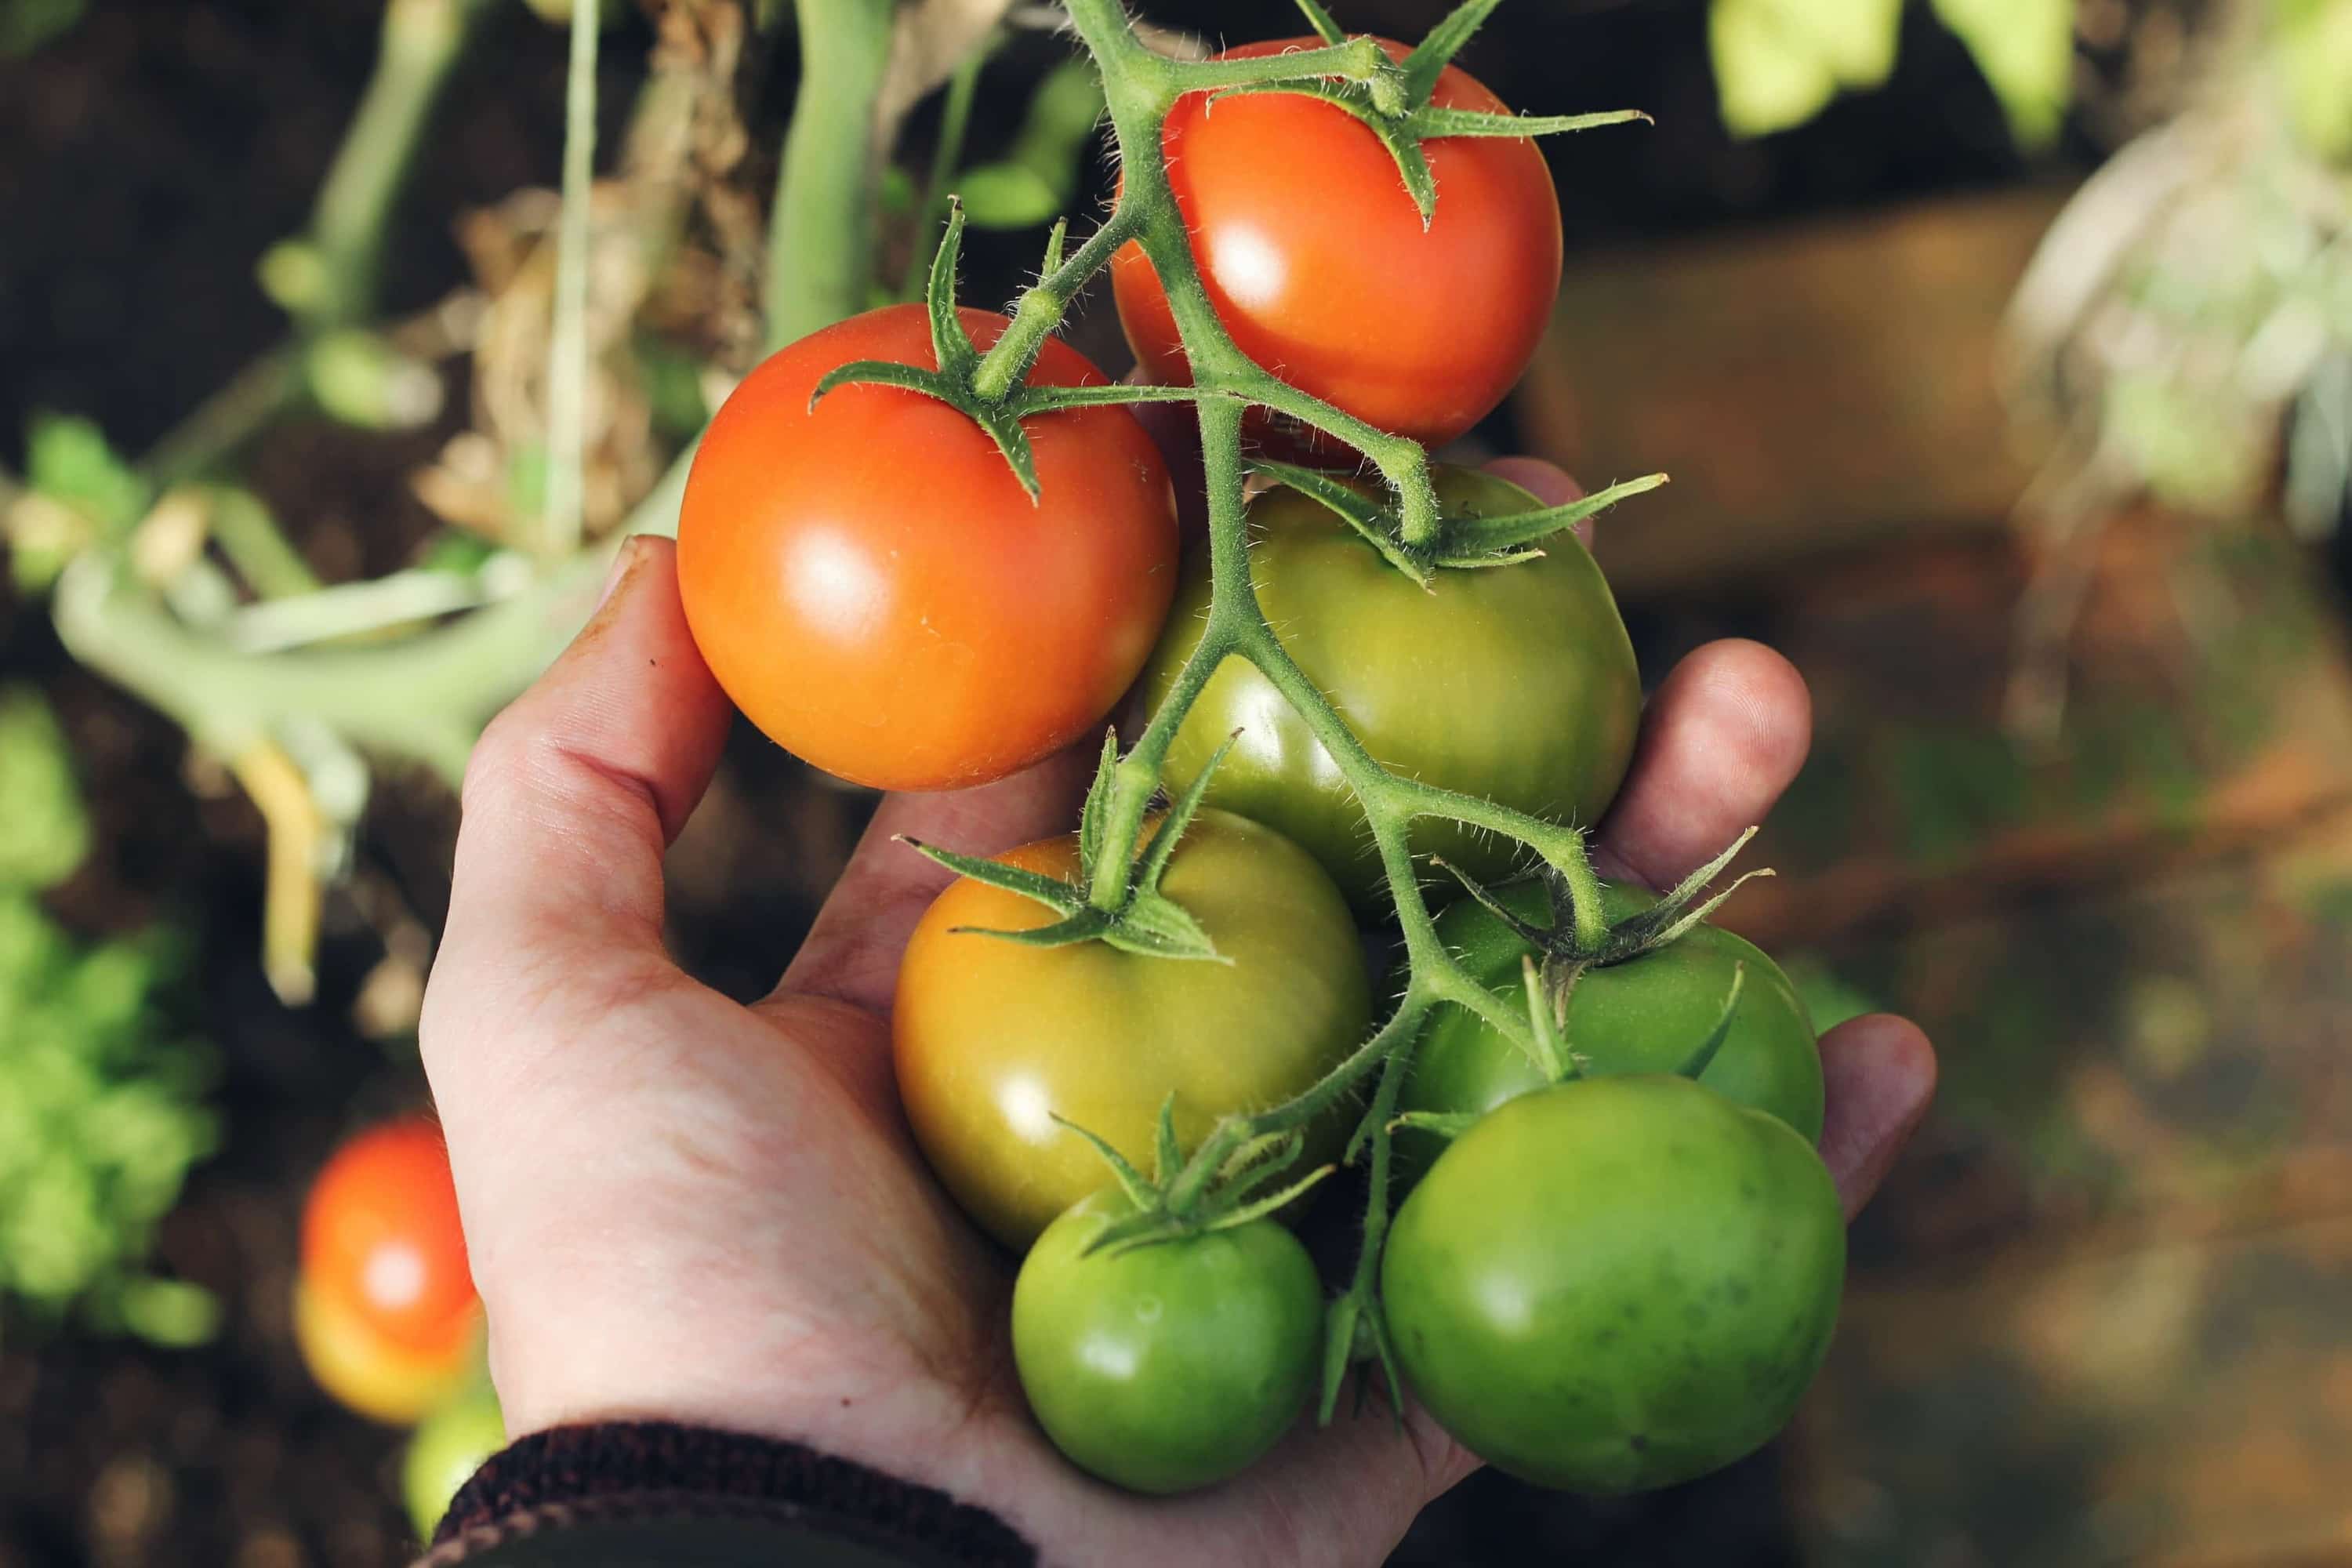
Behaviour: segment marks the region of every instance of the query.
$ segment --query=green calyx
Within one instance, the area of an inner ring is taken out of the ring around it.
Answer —
[[[1098,1134],[1056,1115],[1054,1120],[1086,1141],[1107,1163],[1135,1212],[1106,1226],[1086,1247],[1083,1256],[1103,1251],[1113,1255],[1137,1247],[1233,1228],[1266,1217],[1297,1200],[1335,1169],[1328,1163],[1287,1183],[1281,1180],[1304,1149],[1304,1135],[1296,1130],[1265,1134],[1242,1142],[1205,1175],[1190,1165],[1176,1139],[1172,1094],[1162,1105],[1156,1130],[1153,1173],[1148,1178]]]
[[[1622,482],[1566,504],[1498,516],[1440,515],[1434,534],[1423,543],[1409,540],[1396,500],[1347,477],[1282,462],[1254,458],[1251,468],[1329,509],[1396,569],[1426,588],[1438,570],[1486,569],[1512,565],[1542,555],[1539,541],[1592,517],[1624,500],[1662,487],[1668,479],[1662,472]]]
[[[1549,901],[1551,921],[1548,927],[1525,920],[1480,883],[1452,865],[1445,866],[1475,900],[1538,953],[1523,961],[1529,1014],[1527,1045],[1531,1058],[1549,1081],[1559,1082],[1580,1075],[1580,1066],[1562,1037],[1574,985],[1586,971],[1626,963],[1671,944],[1696,927],[1750,879],[1773,875],[1769,868],[1746,872],[1719,891],[1709,892],[1712,884],[1758,832],[1750,826],[1717,858],[1696,869],[1652,905],[1608,925],[1594,906],[1598,888],[1581,888],[1559,868],[1546,862],[1539,874]],[[1716,1026],[1677,1072],[1695,1079],[1710,1065],[1725,1040],[1744,984],[1744,967],[1738,967]],[[1443,1134],[1460,1131],[1431,1125]]]
[[[1426,228],[1434,219],[1438,191],[1423,146],[1428,141],[1460,136],[1526,138],[1651,120],[1639,110],[1561,116],[1524,116],[1436,107],[1431,100],[1443,72],[1501,1],[1464,0],[1401,62],[1389,62],[1367,79],[1252,83],[1227,89],[1216,96],[1285,91],[1317,98],[1355,117],[1378,137],[1393,159]],[[1318,0],[1297,0],[1300,9],[1319,37],[1337,47],[1347,37]]]
[[[1123,879],[1098,879],[1118,889],[1112,899],[1098,901],[1094,896],[1109,837],[1108,826],[1119,761],[1117,734],[1106,734],[1100,763],[1086,799],[1079,834],[1079,863],[1076,879],[1065,880],[992,859],[959,854],[909,838],[903,842],[956,873],[1046,905],[1061,918],[1047,926],[1019,931],[968,927],[956,930],[1044,949],[1094,940],[1140,956],[1231,963],[1217,952],[1207,932],[1189,911],[1160,890],[1160,881],[1182,836],[1199,809],[1209,782],[1232,742],[1230,737],[1188,789],[1173,799]]]
[[[886,361],[854,361],[836,367],[820,381],[811,397],[811,407],[835,389],[846,384],[884,384],[933,397],[960,409],[991,437],[1034,503],[1040,497],[1034,452],[1023,422],[1031,417],[1075,408],[1143,402],[1191,402],[1204,395],[1193,389],[1117,384],[1087,386],[1032,386],[1024,381],[1048,337],[1045,330],[1024,331],[1018,317],[995,349],[984,355],[972,342],[959,315],[955,293],[957,266],[965,216],[961,201],[950,196],[948,222],[929,271],[926,296],[936,369]],[[1051,278],[1071,267],[1061,257],[1066,226],[1056,223],[1048,244],[1045,270]]]

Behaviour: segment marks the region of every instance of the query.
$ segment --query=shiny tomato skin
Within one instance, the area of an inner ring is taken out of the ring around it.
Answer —
[[[414,1424],[462,1391],[484,1372],[481,1316],[478,1307],[468,1317],[462,1333],[439,1349],[421,1350],[387,1337],[364,1313],[303,1277],[298,1277],[293,1291],[293,1324],[297,1348],[312,1378],[331,1397],[358,1415],[392,1426]]]
[[[1399,1210],[1382,1258],[1382,1300],[1406,1383],[1433,1415],[1471,1451],[1510,1475],[1548,1487],[1601,1494],[1640,1490],[1693,1479],[1753,1452],[1786,1423],[1825,1354],[1836,1317],[1844,1268],[1844,1226],[1833,1183],[1815,1151],[1784,1123],[1679,1077],[1626,1076],[1559,1084],[1507,1101],[1455,1141]]]
[[[363,1131],[344,1143],[320,1172],[306,1201],[301,1235],[301,1271],[312,1292],[341,1312],[360,1318],[375,1336],[429,1359],[444,1356],[475,1332],[479,1314],[445,1144],[438,1126],[419,1117],[396,1121]]]
[[[1570,532],[1546,539],[1544,557],[1507,567],[1440,571],[1426,591],[1395,570],[1325,507],[1284,486],[1260,494],[1249,510],[1251,569],[1262,606],[1286,650],[1339,711],[1376,761],[1406,776],[1486,798],[1555,821],[1592,824],[1612,802],[1632,759],[1643,702],[1638,668],[1629,636],[1596,563]],[[1165,763],[1170,788],[1187,786],[1229,734],[1240,733],[1210,784],[1209,801],[1274,826],[1314,853],[1367,917],[1388,904],[1388,888],[1362,813],[1323,746],[1267,679],[1240,658],[1227,658],[1181,726]],[[1156,708],[1200,638],[1211,594],[1205,559],[1195,552],[1145,676],[1145,698]],[[1412,829],[1416,855],[1439,855],[1484,880],[1501,880],[1526,854],[1517,845],[1427,818]],[[1533,496],[1491,474],[1441,465],[1435,476],[1441,502],[1450,511],[1489,516],[1539,507]],[[1423,882],[1439,897],[1456,884],[1424,870]]]
[[[1737,970],[1743,973],[1740,999],[1726,1038],[1699,1080],[1738,1104],[1771,1114],[1814,1143],[1822,1127],[1824,1089],[1815,1029],[1802,1000],[1782,969],[1763,952],[1732,931],[1704,922],[1670,945],[1622,963],[1586,970],[1572,990],[1563,1038],[1590,1075],[1672,1072],[1710,1035]],[[1407,1111],[1481,1112],[1544,1085],[1542,1077],[1522,1049],[1465,1008],[1441,1003],[1416,1049],[1400,1104]],[[1437,928],[1449,951],[1496,994],[1516,1003],[1523,994],[1521,957],[1532,951],[1488,910],[1465,899],[1441,913]],[[1538,883],[1524,880],[1493,889],[1513,912],[1538,924],[1549,921],[1548,896]],[[1408,1175],[1424,1167],[1439,1145],[1433,1134],[1404,1128],[1396,1135],[1402,1170]],[[1603,908],[1612,923],[1654,903],[1654,895],[1636,888],[1604,883]]]
[[[1302,95],[1266,93],[1224,98],[1188,95],[1169,114],[1163,137],[1172,186],[1211,303],[1240,350],[1269,372],[1381,429],[1436,446],[1459,437],[1496,406],[1523,372],[1539,340],[1559,287],[1562,237],[1558,195],[1543,157],[1531,140],[1444,138],[1424,144],[1439,196],[1427,230],[1387,149],[1368,128],[1338,108]],[[1190,371],[1158,276],[1139,245],[1129,244],[1112,261],[1115,298],[1128,338],[1147,374],[1162,384],[1187,384]],[[1436,107],[1509,112],[1469,74],[1448,66],[1433,94]],[[1318,46],[1319,39],[1297,38],[1244,45],[1220,58],[1247,58]],[[1382,41],[1401,59],[1404,46]]]
[[[1120,1251],[1083,1252],[1106,1226],[1133,1209],[1115,1188],[1082,1201],[1049,1226],[1022,1265],[1012,1302],[1012,1339],[1019,1376],[1035,1417],[1065,1456],[1090,1473],[1132,1490],[1160,1496],[1194,1489],[1238,1474],[1272,1447],[1297,1421],[1317,1380],[1323,1322],[1322,1292],[1314,1266],[1303,1245],[1274,1220],[1261,1218],[1233,1228]]]
[[[1364,1038],[1371,994],[1360,941],[1343,899],[1308,856],[1268,827],[1207,809],[1195,818],[1167,869],[1161,889],[1197,919],[1225,962],[1169,960],[1122,952],[1098,942],[1037,949],[958,929],[1034,930],[1055,918],[1045,906],[966,879],[951,884],[922,917],[903,957],[893,1016],[894,1054],[901,1099],[919,1147],[949,1192],[982,1226],[1015,1251],[1024,1250],[1055,1217],[1104,1184],[1109,1172],[1086,1141],[1051,1120],[1056,1113],[1105,1139],[1142,1169],[1150,1169],[1157,1115],[1172,1091],[1177,1136],[1189,1150],[1222,1115],[1278,1104],[1311,1085]],[[1001,858],[1051,876],[1069,876],[1077,861],[1074,837],[1032,843]],[[1338,1117],[1314,1130],[1310,1156],[1329,1155],[1343,1131]]]
[[[934,367],[926,312],[912,304],[877,310],[818,331],[772,355],[742,382],[715,416],[694,459],[679,522],[677,565],[686,616],[698,648],[729,697],[772,739],[815,766],[863,785],[928,791],[977,784],[1012,773],[1095,731],[1138,670],[1161,625],[1174,582],[1178,542],[1172,486],[1157,447],[1131,414],[1118,406],[1065,411],[1026,420],[1041,490],[1034,503],[992,440],[955,407],[918,393],[872,384],[842,385],[809,408],[818,380],[845,362],[871,359]],[[1100,384],[1104,377],[1072,348],[1049,339],[1029,380],[1049,385]],[[1004,330],[1003,316],[965,309],[964,326],[983,349]]]

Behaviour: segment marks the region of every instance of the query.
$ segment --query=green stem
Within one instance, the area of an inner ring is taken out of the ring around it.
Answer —
[[[874,189],[877,159],[876,106],[888,61],[895,14],[893,0],[795,0],[801,47],[800,82],[782,154],[770,230],[765,300],[769,348],[778,348],[866,308],[875,249]]]
[[[592,236],[591,213],[595,141],[596,60],[601,22],[601,0],[572,0],[568,68],[562,197],[549,366],[548,457],[541,544],[547,557],[559,560],[575,551],[583,533],[583,471],[585,456],[585,403],[588,377],[586,321]]]
[[[1107,264],[1118,249],[1138,234],[1139,226],[1125,202],[1075,253],[1020,297],[1008,328],[982,358],[974,374],[973,391],[980,399],[994,400],[1007,394],[1033,363],[1043,342],[1058,324],[1088,279]]]
[[[316,205],[307,240],[319,267],[317,292],[297,312],[306,331],[362,321],[373,313],[384,229],[427,121],[460,58],[473,26],[489,8],[489,0],[391,0],[385,10],[379,61]]]

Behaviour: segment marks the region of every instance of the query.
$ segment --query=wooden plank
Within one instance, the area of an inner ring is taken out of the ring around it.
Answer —
[[[2065,193],[2035,188],[1956,199],[1785,229],[1611,255],[1576,264],[1566,277],[1551,329],[1517,395],[1526,442],[1595,486],[1659,469],[1675,480],[1602,531],[1600,555],[1621,592],[1638,598],[1672,587],[1736,577],[1762,564],[1895,531],[1985,522],[2007,512],[2030,471],[1993,389],[1994,330],[2011,290]]]

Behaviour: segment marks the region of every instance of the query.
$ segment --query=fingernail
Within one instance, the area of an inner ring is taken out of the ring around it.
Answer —
[[[641,553],[639,537],[632,536],[623,542],[616,552],[598,597],[593,614],[600,613],[635,567]]]

